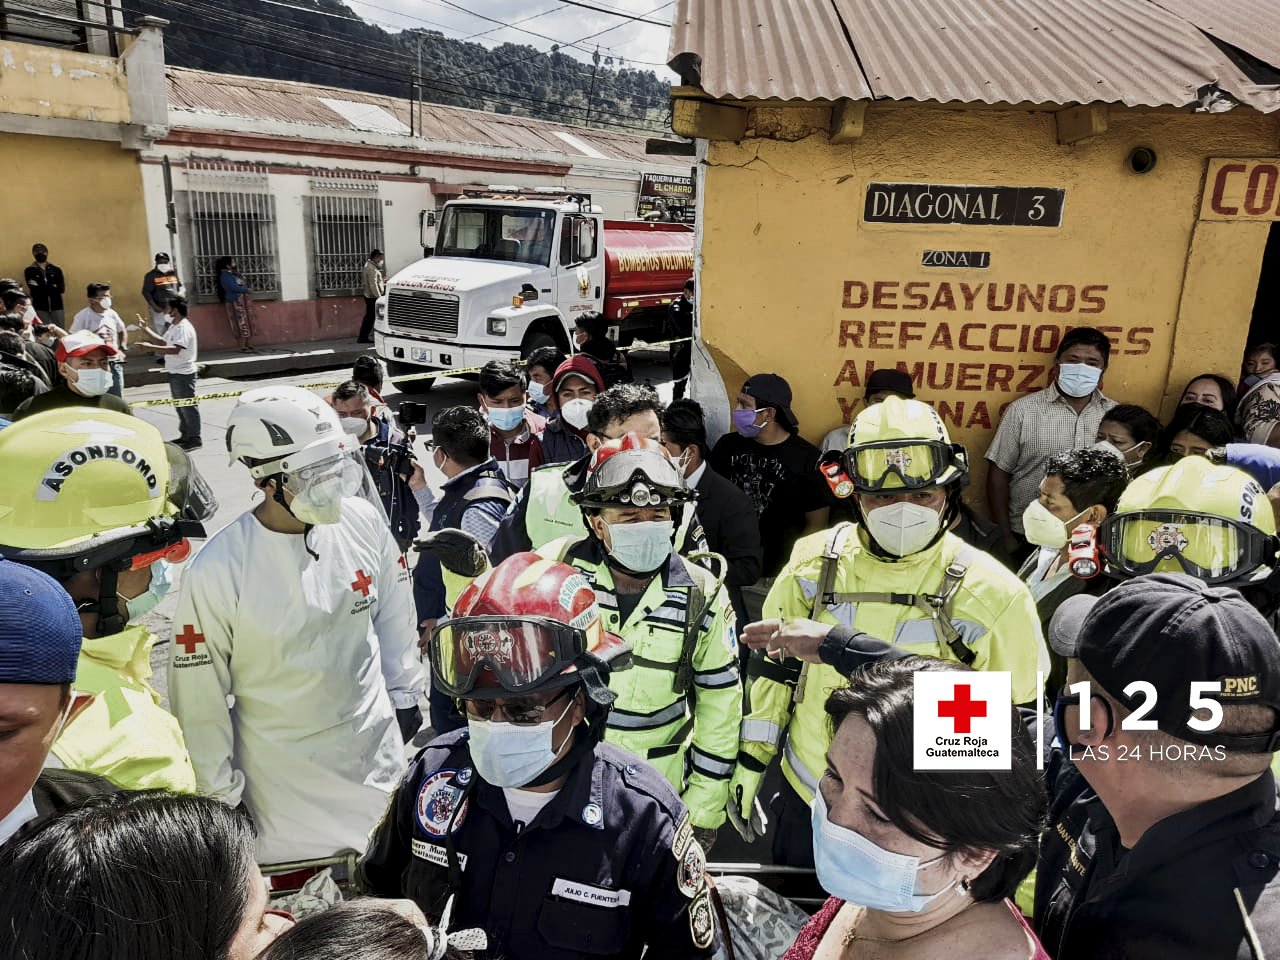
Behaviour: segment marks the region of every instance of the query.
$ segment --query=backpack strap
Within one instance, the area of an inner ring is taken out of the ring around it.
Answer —
[[[816,620],[820,612],[833,594],[841,554],[849,536],[854,528],[854,524],[846,521],[838,524],[830,531],[823,555],[811,611],[811,619]],[[803,702],[807,685],[807,681],[811,665],[807,662],[803,662],[793,691],[792,702],[798,704]]]
[[[878,592],[836,593],[820,588],[815,598],[814,619],[822,606],[838,603],[888,603],[914,607],[922,611],[932,622],[939,644],[947,647],[958,661],[967,666],[976,661],[976,652],[968,646],[955,628],[951,618],[956,596],[967,572],[979,552],[965,542],[945,569],[938,594],[910,594]],[[824,555],[823,579],[827,572]],[[834,564],[831,575],[834,579]]]
[[[700,552],[681,559],[685,569],[693,582],[689,589],[683,642],[673,683],[673,692],[683,696],[692,688],[694,675],[693,659],[701,632],[701,624],[723,584],[728,563],[718,553]],[[713,560],[718,566],[718,574],[712,574],[706,567],[696,561]]]

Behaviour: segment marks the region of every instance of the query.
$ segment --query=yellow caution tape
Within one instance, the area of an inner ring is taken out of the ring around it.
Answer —
[[[195,406],[204,401],[238,398],[248,390],[203,394],[190,398],[163,398],[130,402],[132,407],[182,407]],[[386,382],[397,384],[405,382],[437,378],[443,376],[457,376],[479,372],[483,366],[473,366],[467,368],[429,371],[421,373],[405,374],[385,378]],[[692,336],[653,343],[648,343],[617,349],[624,353],[636,350],[650,350],[686,342],[692,342]],[[341,381],[296,384],[297,386],[313,390],[334,389],[348,381],[349,377]]]

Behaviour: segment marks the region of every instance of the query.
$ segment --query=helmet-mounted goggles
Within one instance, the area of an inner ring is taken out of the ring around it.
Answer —
[[[1134,577],[1155,572],[1184,572],[1211,584],[1226,583],[1245,578],[1261,567],[1275,565],[1278,545],[1276,539],[1248,523],[1199,512],[1160,510],[1141,510],[1109,516],[1098,530],[1099,545],[1113,575]]]
[[[476,616],[448,620],[435,627],[430,640],[429,651],[433,682],[438,689],[453,697],[475,697],[504,698],[546,689],[552,679],[574,667],[576,659],[590,647],[586,631],[553,619],[533,616]]]
[[[899,490],[916,490],[945,485],[968,476],[968,457],[964,445],[919,439],[899,439],[856,444],[844,452],[844,466],[857,492],[876,493]]]
[[[572,498],[577,505],[594,508],[617,507],[647,507],[670,506],[695,500],[697,494],[687,486],[678,467],[669,457],[648,449],[621,450],[597,465],[588,476],[583,490]]]

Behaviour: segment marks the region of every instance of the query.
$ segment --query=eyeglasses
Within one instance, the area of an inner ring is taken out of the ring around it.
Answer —
[[[522,702],[507,702],[504,706],[490,700],[463,700],[468,717],[483,721],[491,721],[499,714],[512,724],[519,726],[530,726],[542,723],[547,710],[569,693],[567,688],[562,690],[549,700],[542,704],[533,704]]]

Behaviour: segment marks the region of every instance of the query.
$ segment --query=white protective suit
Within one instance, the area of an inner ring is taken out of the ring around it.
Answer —
[[[314,526],[306,537],[269,531],[249,512],[214,535],[187,567],[173,624],[174,636],[169,672],[170,703],[183,728],[201,791],[235,805],[243,800],[257,823],[259,862],[274,863],[323,857],[348,848],[363,850],[405,768],[404,748],[393,709],[415,706],[423,688],[409,573],[384,519],[366,500],[345,499],[340,523]]]

